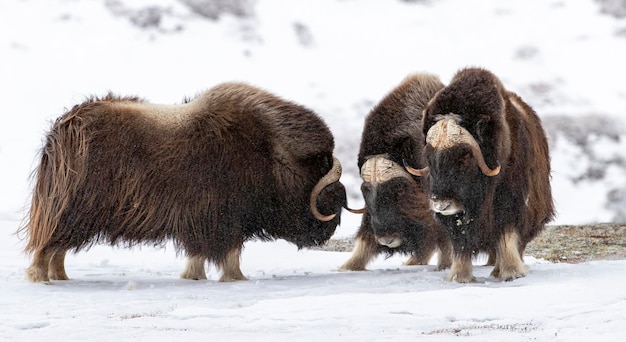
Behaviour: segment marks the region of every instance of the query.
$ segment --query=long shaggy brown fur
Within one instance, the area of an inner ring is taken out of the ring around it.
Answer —
[[[193,258],[238,267],[238,254],[244,241],[255,238],[266,239],[285,238],[301,247],[323,243],[332,235],[340,219],[341,206],[345,206],[345,189],[338,181],[326,187],[318,197],[318,208],[326,214],[337,213],[333,220],[321,223],[312,216],[308,203],[312,188],[332,168],[334,143],[330,130],[316,114],[301,106],[281,99],[265,91],[240,83],[228,83],[216,87],[181,105],[171,106],[155,105],[134,97],[117,97],[110,94],[102,98],[94,98],[75,106],[56,121],[47,136],[37,171],[29,217],[23,229],[29,238],[25,251],[35,253],[28,277],[33,281],[48,281],[48,274],[65,273],[63,269],[46,271],[48,261],[58,263],[68,250],[78,251],[99,243],[118,245],[152,244],[158,246],[172,240],[177,248]]]
[[[464,282],[474,280],[471,271],[471,256],[481,251],[496,250],[496,265],[492,274],[502,280],[509,280],[526,275],[521,258],[526,245],[535,237],[554,216],[554,208],[550,184],[550,159],[547,139],[538,116],[519,96],[506,90],[499,79],[490,72],[479,68],[468,68],[458,72],[449,85],[438,93],[424,111],[424,135],[442,118],[452,118],[472,135],[479,145],[487,165],[491,168],[501,167],[500,174],[490,177],[480,172],[466,145],[462,144],[450,148],[436,149],[429,145],[424,149],[430,170],[429,183],[429,194],[439,200],[446,199],[459,204],[465,210],[455,215],[435,215],[447,227],[454,246],[455,262],[460,259],[465,265],[454,265],[449,279]],[[457,274],[455,270],[465,270]]]
[[[408,174],[401,166],[405,161],[417,165],[425,164],[421,157],[424,144],[422,129],[422,111],[434,94],[444,86],[436,76],[428,74],[414,74],[404,80],[374,107],[366,119],[358,157],[358,165],[360,170],[368,159],[381,157],[393,162],[401,171],[389,180],[378,182],[365,180],[361,188],[368,210],[363,216],[361,225],[356,237],[357,243],[352,256],[341,268],[347,270],[363,270],[368,262],[381,253],[392,254],[397,253],[412,254],[408,264],[427,264],[434,252],[440,248],[438,269],[448,268],[451,263],[451,248],[449,240],[444,229],[434,218],[429,207],[429,202],[421,180]],[[402,241],[399,246],[391,247],[380,244],[385,241]]]

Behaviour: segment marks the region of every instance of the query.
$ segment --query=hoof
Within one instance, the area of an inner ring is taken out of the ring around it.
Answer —
[[[50,278],[49,278],[47,273],[40,269],[39,268],[29,267],[26,272],[27,279],[31,282],[35,283],[39,283],[50,284]]]

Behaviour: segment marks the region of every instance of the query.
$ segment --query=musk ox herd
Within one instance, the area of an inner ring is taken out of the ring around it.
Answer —
[[[188,260],[182,279],[206,279],[205,266],[207,261],[222,270],[220,281],[246,280],[240,269],[240,257],[245,241],[283,239],[303,248],[324,244],[333,236],[344,209],[363,216],[351,257],[339,269],[346,271],[361,271],[378,255],[404,254],[409,265],[426,264],[437,253],[437,270],[451,269],[445,279],[462,283],[473,282],[472,261],[479,253],[488,253],[493,277],[504,282],[527,275],[523,259],[525,247],[555,215],[550,184],[550,158],[546,136],[538,116],[519,96],[507,90],[495,75],[481,67],[460,70],[446,86],[435,76],[426,73],[410,75],[380,101],[366,117],[357,159],[365,208],[349,209],[345,187],[340,181],[341,164],[334,154],[334,139],[327,125],[314,111],[244,83],[224,83],[178,105],[157,105],[135,97],[121,97],[110,94],[74,106],[54,122],[46,137],[34,178],[34,186],[29,213],[20,229],[27,240],[25,251],[33,256],[26,276],[34,283],[68,279],[64,263],[66,253],[88,249],[95,244],[130,246],[141,244],[161,246],[171,241]]]

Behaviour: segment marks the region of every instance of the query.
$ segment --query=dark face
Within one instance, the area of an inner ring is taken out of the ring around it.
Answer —
[[[417,184],[407,178],[397,177],[382,183],[363,182],[361,188],[368,210],[369,222],[378,244],[392,249],[397,248],[412,250],[420,250],[416,245],[421,243],[424,237],[424,225],[433,218],[428,210],[425,196],[420,200],[418,195],[419,191]]]
[[[303,224],[300,229],[296,235],[290,237],[285,235],[286,240],[296,244],[299,248],[311,246],[317,246],[323,244],[331,238],[334,233],[336,228],[340,223],[340,219],[342,208],[346,206],[346,194],[344,185],[339,182],[335,182],[323,189],[317,199],[317,208],[323,215],[337,214],[332,220],[324,222],[318,220],[313,217],[307,201],[301,211],[301,217],[303,217]]]
[[[469,148],[463,145],[459,145],[445,150],[435,151],[428,145],[425,150],[426,156],[430,169],[430,173],[427,178],[431,208],[436,213],[443,216],[464,215],[469,215],[476,218],[478,207],[482,200],[487,178],[481,173]]]

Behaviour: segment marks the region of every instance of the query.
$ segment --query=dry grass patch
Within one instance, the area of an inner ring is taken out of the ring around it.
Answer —
[[[577,263],[595,260],[607,260],[626,259],[626,224],[597,224],[585,226],[547,226],[545,230],[526,247],[525,255],[547,260],[552,262],[571,263]],[[325,245],[314,249],[329,251],[350,252],[354,246],[354,241],[350,238],[332,239]]]

